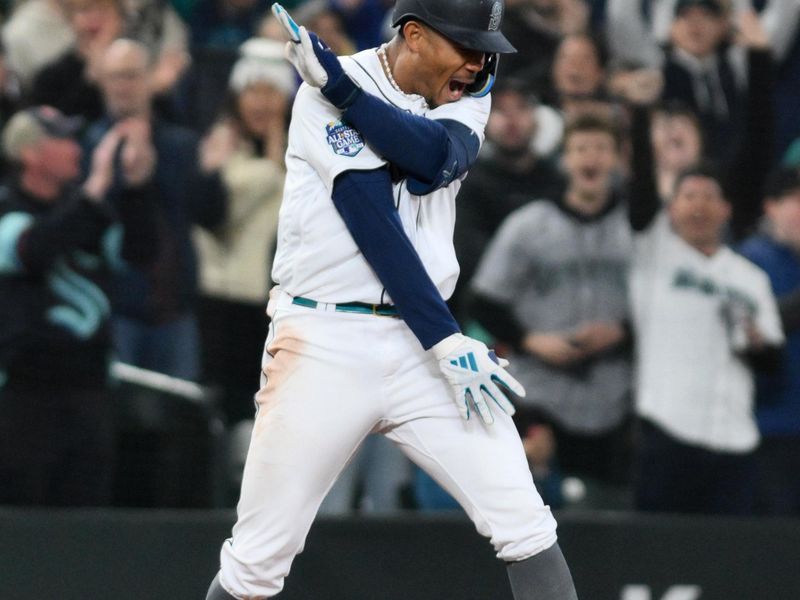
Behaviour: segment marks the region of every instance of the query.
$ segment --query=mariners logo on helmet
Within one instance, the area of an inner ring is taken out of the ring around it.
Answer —
[[[490,18],[488,28],[489,31],[498,31],[502,17],[503,9],[501,2],[497,1],[492,6]]]

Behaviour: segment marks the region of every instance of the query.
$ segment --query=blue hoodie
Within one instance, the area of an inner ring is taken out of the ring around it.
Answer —
[[[796,435],[800,435],[800,330],[785,331],[786,339],[783,367],[779,376],[767,377],[760,377],[758,381],[758,392],[757,417],[761,434],[766,437]],[[776,298],[780,301],[781,297],[800,288],[800,254],[789,247],[765,235],[755,235],[744,241],[739,250],[747,258],[763,269],[769,276]]]

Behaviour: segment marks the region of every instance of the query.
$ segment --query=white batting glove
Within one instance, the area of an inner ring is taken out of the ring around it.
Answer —
[[[306,83],[314,87],[321,88],[328,83],[328,74],[315,53],[312,40],[306,28],[297,24],[283,7],[277,3],[273,3],[271,10],[289,36],[291,41],[287,42],[285,48],[285,55]]]
[[[304,26],[299,27],[300,42],[287,42],[285,49],[285,56],[292,64],[306,83],[313,87],[322,88],[329,82],[328,74],[316,54],[313,46],[313,42],[309,33]],[[315,41],[318,45],[321,41],[317,38]]]
[[[337,108],[345,110],[360,96],[361,89],[344,71],[338,58],[323,41],[313,32],[308,32],[305,27],[297,25],[285,9],[276,2],[272,6],[273,12],[292,40],[286,43],[285,56],[293,65],[306,83],[319,89],[326,99]]]
[[[497,384],[504,386],[519,396],[525,397],[524,387],[503,368],[509,365],[507,360],[498,357],[484,343],[456,332],[431,348],[439,363],[439,367],[455,393],[456,404],[463,419],[470,420],[472,405],[486,425],[495,423],[491,408],[494,404],[510,416],[516,411],[504,391]]]

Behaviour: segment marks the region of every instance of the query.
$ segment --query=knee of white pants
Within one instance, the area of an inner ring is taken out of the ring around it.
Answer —
[[[535,507],[530,511],[520,511],[525,517],[515,525],[511,524],[501,527],[495,526],[490,538],[496,551],[497,558],[507,562],[513,562],[522,560],[539,553],[552,546],[556,541],[556,522],[547,505],[542,507]]]
[[[247,562],[237,557],[230,540],[227,540],[223,546],[221,552],[220,582],[223,588],[237,598],[245,600],[265,600],[276,595],[283,589],[285,577],[288,573],[291,561],[286,561],[285,567],[280,563],[284,561],[272,561],[268,564],[263,562]]]

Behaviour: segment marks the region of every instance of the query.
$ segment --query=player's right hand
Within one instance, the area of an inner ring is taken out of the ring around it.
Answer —
[[[336,107],[344,109],[354,101],[361,89],[345,73],[338,58],[329,48],[326,43],[313,32],[308,32],[304,26],[298,26],[284,8],[279,3],[274,3],[271,10],[289,35],[291,41],[287,42],[285,49],[285,56],[308,85],[319,88],[325,97]]]
[[[289,41],[285,47],[285,56],[295,68],[305,82],[313,87],[322,88],[327,85],[330,79],[328,72],[319,59],[314,49],[314,43],[319,44],[321,48],[327,48],[323,41],[318,38],[312,31],[310,35],[304,26],[298,28],[299,42]],[[339,70],[341,73],[341,67],[338,63],[338,59],[334,56]]]
[[[433,346],[432,350],[439,362],[439,367],[454,391],[456,404],[463,419],[469,420],[473,407],[487,426],[494,423],[493,407],[497,407],[512,416],[515,410],[503,388],[507,388],[519,396],[525,397],[524,387],[503,368],[509,365],[507,360],[497,357],[484,343],[456,332]]]

